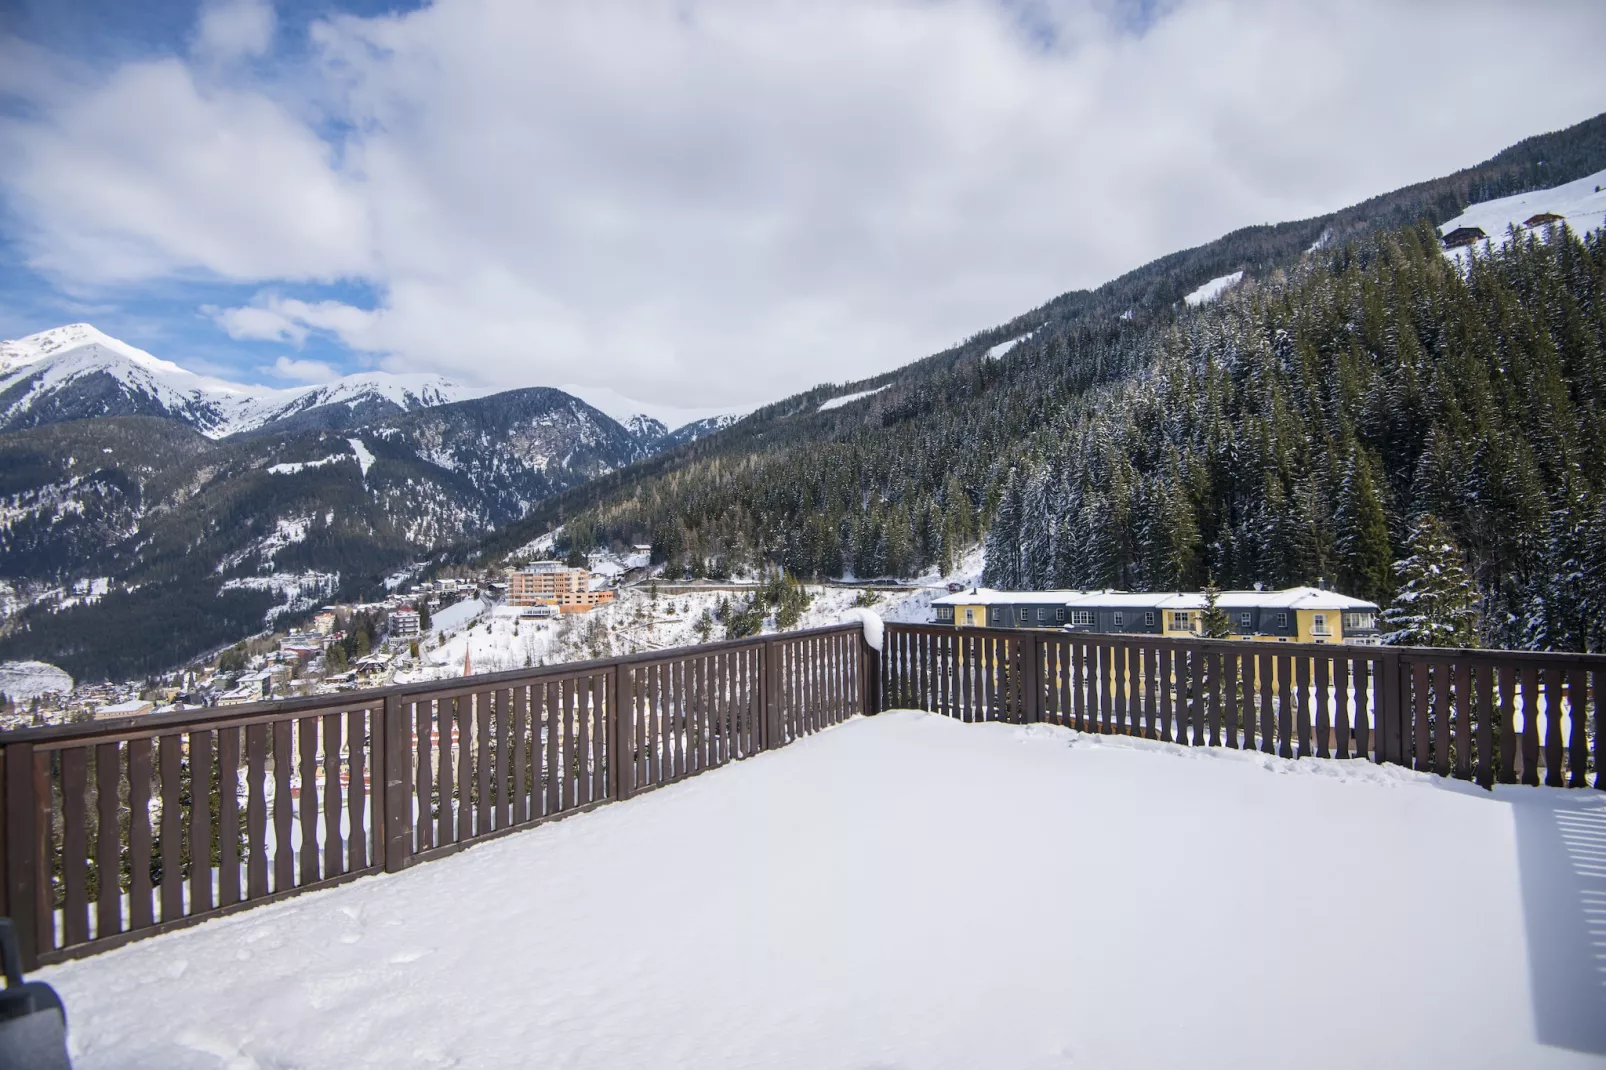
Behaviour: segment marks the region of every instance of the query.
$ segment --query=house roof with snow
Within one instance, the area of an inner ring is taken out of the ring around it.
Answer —
[[[988,587],[933,598],[932,605],[960,606],[965,605],[1048,605],[1072,608],[1093,608],[1151,610],[1203,610],[1207,605],[1203,592],[1131,592],[1108,590],[999,591]],[[1310,587],[1296,587],[1278,591],[1223,591],[1217,602],[1222,609],[1286,609],[1344,611],[1375,611],[1378,607],[1373,603],[1334,592]]]

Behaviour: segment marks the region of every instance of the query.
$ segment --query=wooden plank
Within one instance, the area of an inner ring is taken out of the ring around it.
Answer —
[[[1591,700],[1588,704],[1590,709],[1590,721],[1593,725],[1595,778],[1594,787],[1598,790],[1606,790],[1606,724],[1602,723],[1602,708],[1601,698],[1603,670],[1596,669],[1591,673],[1592,687],[1590,691]]]
[[[83,943],[89,939],[87,881],[89,860],[87,850],[87,746],[76,746],[60,751],[62,832],[60,862],[64,888],[63,919],[63,947]]]
[[[97,892],[96,939],[122,932],[121,833],[119,817],[122,747],[116,742],[97,744],[95,751],[97,814],[97,830],[95,859]]]
[[[1348,655],[1334,660],[1334,680],[1335,714],[1336,758],[1346,759],[1351,756],[1352,711],[1351,680],[1350,672],[1352,663]]]
[[[274,893],[290,890],[295,884],[293,834],[293,816],[292,779],[294,764],[292,749],[293,720],[286,719],[273,722],[272,727],[274,774]],[[166,836],[164,831],[164,849]]]
[[[1330,660],[1324,656],[1317,656],[1314,660],[1315,710],[1315,747],[1317,757],[1331,758],[1330,738],[1332,733],[1332,721],[1330,711]]]
[[[495,758],[492,752],[492,693],[482,691],[473,696],[475,715],[475,785],[476,789],[474,835],[485,835],[493,831],[493,803],[492,780],[495,769]]]
[[[1471,779],[1474,744],[1472,733],[1473,697],[1471,693],[1469,664],[1465,659],[1459,659],[1453,667],[1446,665],[1445,670],[1450,675],[1453,688],[1452,726],[1454,739],[1452,748],[1453,756],[1453,775],[1459,779]]]
[[[590,799],[595,802],[606,797],[605,755],[602,748],[606,737],[606,728],[603,702],[604,696],[603,677],[590,675],[586,679],[588,699],[588,718],[590,725],[590,761],[588,771]]]
[[[321,808],[324,821],[323,875],[326,879],[344,873],[341,827],[340,753],[342,742],[341,718],[338,712],[324,715],[322,722],[322,766],[324,774],[324,788]]]
[[[517,685],[511,690],[512,702],[510,744],[513,752],[512,771],[512,800],[510,819],[511,823],[523,823],[533,817],[529,775],[531,740],[529,726],[529,685]]]
[[[456,811],[456,842],[465,842],[473,838],[474,832],[476,782],[475,777],[475,697],[471,694],[455,698],[453,709],[456,732],[457,763],[455,787]]]
[[[240,729],[236,727],[218,729],[218,769],[219,811],[218,830],[219,850],[218,903],[220,907],[233,905],[241,900],[240,846],[241,835],[238,799],[240,744]]]
[[[145,737],[128,741],[129,800],[130,812],[129,851],[131,868],[129,930],[145,928],[154,924],[152,897],[152,834],[149,809],[153,779],[152,772],[152,739]]]
[[[1112,731],[1121,734],[1127,733],[1126,705],[1128,689],[1125,668],[1125,643],[1120,641],[1111,642],[1107,664],[1109,674],[1108,678],[1112,697],[1111,710],[1113,718]]]
[[[1205,690],[1206,713],[1208,725],[1208,745],[1215,747],[1221,745],[1222,722],[1221,699],[1221,684],[1222,660],[1219,651],[1212,650],[1204,652]]]
[[[1169,742],[1173,740],[1175,732],[1174,720],[1175,716],[1175,663],[1174,650],[1169,647],[1156,647],[1156,686],[1158,691],[1159,729],[1159,739]]]
[[[246,840],[246,898],[255,899],[268,894],[268,861],[266,849],[267,808],[266,803],[266,769],[268,724],[257,723],[245,727],[245,742],[247,773]]]
[[[1544,689],[1547,725],[1544,744],[1545,766],[1545,786],[1565,787],[1564,771],[1564,733],[1562,725],[1563,703],[1563,670],[1556,666],[1546,666],[1544,672]]]
[[[1587,738],[1589,699],[1588,678],[1586,670],[1581,667],[1570,667],[1568,671],[1568,683],[1570,736],[1569,745],[1570,764],[1569,787],[1580,788],[1587,786],[1588,743]]]
[[[567,680],[561,683],[560,732],[562,741],[561,762],[561,781],[562,787],[560,805],[563,811],[576,806],[578,786],[576,775],[576,733],[578,729],[574,690],[576,682]]]
[[[1240,744],[1239,727],[1239,668],[1237,651],[1231,650],[1216,655],[1221,674],[1221,715],[1223,743],[1228,749],[1238,749]]]
[[[1370,659],[1358,656],[1353,663],[1354,676],[1352,681],[1354,718],[1352,722],[1355,742],[1355,757],[1365,760],[1371,757],[1373,745],[1371,719],[1378,707],[1371,693],[1372,676]]]
[[[367,769],[367,753],[377,733],[370,733],[370,724],[376,724],[382,715],[381,710],[353,709],[347,715],[348,778],[346,790],[347,812],[347,871],[366,869],[370,863],[365,815],[369,798],[384,791],[382,779],[377,777],[371,785],[364,780]],[[376,835],[382,835],[383,828],[375,826]]]
[[[1430,731],[1431,725],[1431,683],[1428,663],[1418,661],[1411,664],[1411,700],[1409,714],[1413,728],[1414,750],[1413,768],[1425,772],[1431,769]]]
[[[1285,758],[1295,758],[1293,704],[1295,700],[1296,685],[1294,681],[1293,663],[1289,655],[1282,655],[1277,658],[1277,677],[1276,682],[1278,715],[1279,755]]]
[[[505,688],[499,688],[491,694],[494,706],[493,715],[495,722],[495,808],[494,825],[497,830],[509,826],[512,809],[511,792],[511,767],[515,745],[512,735],[512,712],[511,692]]]
[[[1430,667],[1431,708],[1433,712],[1433,771],[1440,776],[1448,776],[1450,772],[1450,731],[1453,707],[1450,683],[1450,665],[1446,663],[1433,663]]]
[[[1263,753],[1276,753],[1278,748],[1278,724],[1274,701],[1275,657],[1270,651],[1262,650],[1255,653],[1256,671],[1259,692],[1260,748]]]
[[[1295,682],[1294,703],[1298,758],[1310,757],[1312,753],[1312,732],[1310,702],[1311,668],[1313,659],[1308,655],[1301,655],[1296,658],[1294,665],[1294,678]]]
[[[664,782],[663,748],[665,740],[661,724],[662,709],[661,688],[662,665],[653,664],[644,667],[644,731],[646,736],[647,776],[649,784],[659,785]]]
[[[1497,763],[1494,748],[1494,741],[1497,731],[1494,723],[1498,715],[1492,686],[1493,668],[1489,662],[1481,661],[1474,666],[1472,683],[1475,690],[1476,751],[1477,755],[1475,778],[1478,784],[1486,789],[1492,789]]]
[[[175,733],[159,737],[159,751],[161,792],[160,845],[161,875],[161,919],[164,923],[184,916],[181,855],[183,834],[181,791],[181,737]]]
[[[189,833],[190,889],[189,913],[193,915],[211,910],[213,906],[212,863],[212,835],[210,798],[213,787],[213,737],[209,730],[196,730],[189,733],[191,796]]]
[[[560,811],[561,804],[561,789],[560,778],[561,750],[559,705],[561,701],[561,690],[557,682],[549,681],[540,686],[541,700],[540,704],[542,728],[541,733],[542,753],[540,782],[542,786],[544,804],[543,815],[550,816]]]
[[[297,799],[301,839],[299,858],[299,877],[302,884],[312,883],[321,879],[317,837],[318,798],[317,794],[318,742],[318,716],[308,716],[298,719],[297,726],[300,760],[300,779]]]
[[[436,760],[435,793],[437,798],[435,847],[442,847],[455,842],[457,825],[456,753],[459,716],[458,712],[459,698],[437,700],[436,707],[437,718],[436,725],[437,747]]]
[[[1204,741],[1200,695],[1202,683],[1202,667],[1199,651],[1189,646],[1178,646],[1175,650],[1178,696],[1177,701],[1178,725],[1177,742],[1186,745],[1202,745]]]
[[[415,753],[413,806],[416,811],[414,826],[415,851],[420,852],[430,849],[434,844],[435,823],[437,819],[434,789],[434,772],[436,759],[434,751],[435,700],[422,698],[411,703]]]

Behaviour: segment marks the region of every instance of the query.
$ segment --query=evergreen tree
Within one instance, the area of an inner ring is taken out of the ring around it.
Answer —
[[[1467,569],[1460,549],[1447,525],[1433,514],[1424,514],[1413,530],[1408,545],[1411,554],[1394,565],[1398,586],[1392,606],[1383,613],[1384,642],[1393,645],[1463,648],[1478,646],[1480,592]]]
[[[1391,554],[1387,521],[1371,470],[1371,465],[1363,452],[1352,446],[1344,471],[1335,523],[1340,585],[1351,595],[1380,603],[1388,601]]]
[[[1214,639],[1230,638],[1232,634],[1232,624],[1229,614],[1219,606],[1221,591],[1212,576],[1203,588],[1205,605],[1201,618],[1201,630],[1204,637]]]

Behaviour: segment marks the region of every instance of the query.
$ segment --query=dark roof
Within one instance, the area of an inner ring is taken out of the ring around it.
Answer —
[[[1466,245],[1486,237],[1485,231],[1478,227],[1460,227],[1442,236],[1443,244],[1448,248]]]
[[[1523,222],[1525,227],[1534,227],[1557,222],[1563,221],[1564,217],[1558,214],[1547,212],[1542,212],[1532,216]]]

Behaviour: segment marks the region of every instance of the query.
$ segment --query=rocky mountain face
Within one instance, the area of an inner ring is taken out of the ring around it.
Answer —
[[[86,327],[71,327],[5,345],[0,356],[0,580],[14,592],[0,625],[0,657],[28,656],[62,665],[81,678],[134,675],[162,668],[335,598],[380,593],[391,575],[449,546],[481,538],[519,519],[541,499],[635,462],[662,448],[671,433],[659,422],[641,417],[628,428],[565,392],[537,387],[463,399],[463,389],[436,377],[368,374],[296,391],[244,391],[193,374]]]

